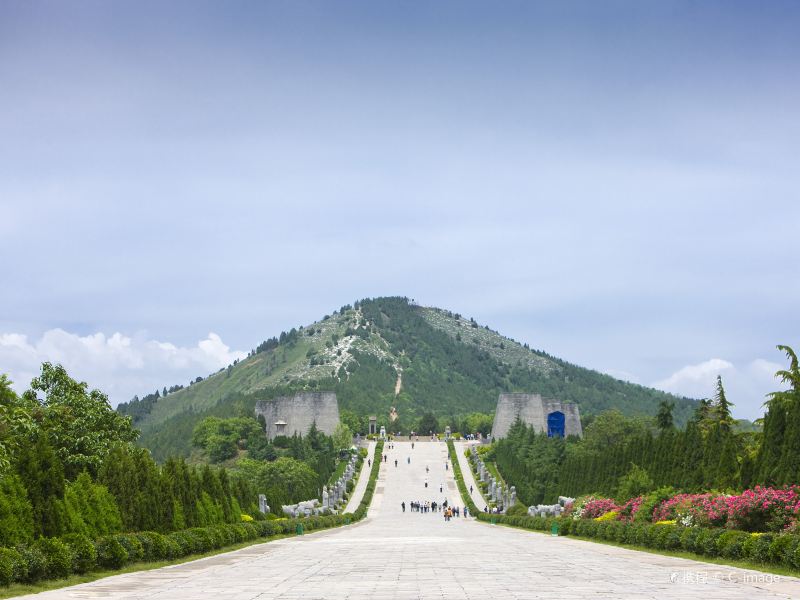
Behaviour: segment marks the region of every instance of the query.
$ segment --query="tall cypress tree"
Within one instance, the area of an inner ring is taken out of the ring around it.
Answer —
[[[657,413],[656,419],[658,427],[662,432],[673,429],[674,425],[673,414],[673,410],[675,406],[674,402],[671,402],[663,399],[659,405],[658,415]]]
[[[35,536],[57,536],[63,534],[66,517],[63,502],[65,487],[64,471],[63,466],[49,442],[44,432],[39,432],[33,444],[22,449],[17,462],[17,472],[28,494],[32,509]]]
[[[713,408],[713,415],[724,434],[731,431],[734,421],[731,412],[732,403],[727,400],[720,374],[717,379]]]

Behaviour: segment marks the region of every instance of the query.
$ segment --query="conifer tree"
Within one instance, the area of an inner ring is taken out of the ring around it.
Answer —
[[[732,403],[727,400],[721,378],[718,374],[713,405],[713,415],[720,427],[723,433],[730,432],[734,422],[731,412]]]
[[[671,402],[667,400],[662,400],[659,405],[659,410],[656,419],[658,427],[662,432],[670,430],[674,427],[673,416],[673,410],[675,406],[674,402]]]

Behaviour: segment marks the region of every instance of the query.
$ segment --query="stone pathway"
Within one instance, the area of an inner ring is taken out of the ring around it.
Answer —
[[[367,486],[371,467],[369,466],[368,461],[374,461],[375,455],[376,442],[370,441],[368,445],[368,452],[367,457],[363,462],[353,493],[348,501],[344,512],[355,512],[363,497]]]
[[[178,600],[322,599],[329,600],[362,599],[388,600],[415,599],[491,600],[552,598],[577,599],[660,599],[744,600],[768,598],[800,598],[800,579],[782,577],[776,582],[764,574],[641,552],[618,547],[485,524],[471,519],[454,519],[447,524],[439,513],[420,514],[401,511],[400,502],[448,499],[451,503],[460,504],[452,472],[444,469],[448,449],[444,443],[418,442],[413,451],[407,441],[386,450],[390,461],[383,466],[369,518],[352,526],[288,538],[180,565],[150,571],[114,576],[92,583],[41,593],[35,599],[95,598]]]
[[[470,447],[471,451],[480,446],[480,442],[454,442],[454,445],[460,468],[468,491],[472,485],[471,497],[476,506],[481,510],[488,506],[486,499],[484,498],[472,472],[470,464],[465,454],[465,450]]]

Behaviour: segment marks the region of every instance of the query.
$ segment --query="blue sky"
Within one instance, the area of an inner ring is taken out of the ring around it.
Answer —
[[[0,255],[4,283],[0,301],[0,367],[23,388],[42,360],[57,360],[117,401],[218,369],[267,338],[365,296],[406,295],[426,304],[452,309],[567,360],[649,385],[698,397],[711,395],[716,374],[721,373],[738,416],[756,418],[765,393],[778,388],[771,374],[785,362],[775,344],[800,345],[800,275],[797,264],[800,155],[800,6],[791,2],[557,2],[284,2],[0,2]]]

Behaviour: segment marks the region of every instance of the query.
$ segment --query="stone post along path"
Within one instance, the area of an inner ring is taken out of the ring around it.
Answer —
[[[651,599],[746,600],[766,598],[800,598],[800,579],[781,576],[778,582],[765,579],[765,574],[562,537],[486,524],[473,519],[455,518],[446,523],[441,513],[401,512],[401,502],[447,500],[450,504],[462,506],[450,468],[446,470],[447,446],[442,442],[418,441],[413,451],[409,442],[396,442],[393,449],[384,449],[390,460],[382,465],[369,517],[354,525],[261,544],[179,565],[110,577],[99,581],[30,596],[39,600],[93,598],[179,600],[207,598],[217,600],[283,599],[287,600],[410,599],[497,600],[550,598],[579,599]],[[456,445],[464,479],[478,492],[460,443]],[[354,501],[366,486],[365,469],[353,495]],[[483,507],[479,493],[474,501]]]

